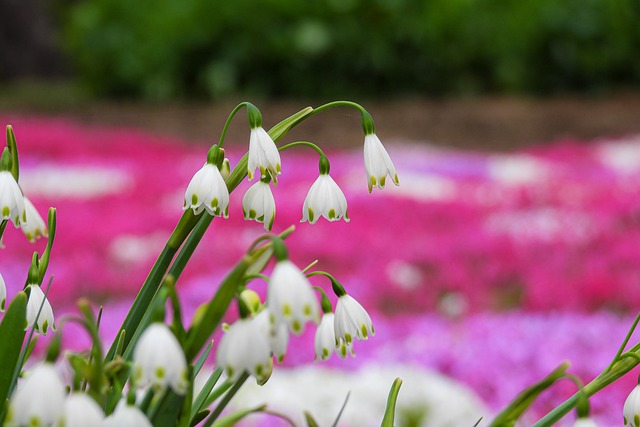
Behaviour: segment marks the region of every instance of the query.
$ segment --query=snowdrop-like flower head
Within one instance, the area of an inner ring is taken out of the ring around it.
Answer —
[[[254,320],[259,326],[265,335],[267,336],[271,351],[276,357],[279,362],[283,361],[285,356],[289,340],[289,335],[287,327],[284,323],[275,325],[271,321],[271,315],[268,308],[265,308],[255,315]]]
[[[370,335],[374,335],[374,330],[370,316],[358,301],[346,293],[343,296],[339,296],[335,312],[335,335],[337,340],[342,339],[347,344],[351,344],[354,337],[360,340],[366,340]]]
[[[308,321],[318,322],[319,315],[318,302],[310,283],[303,273],[287,258],[276,263],[269,284],[267,292],[267,303],[272,316],[272,322],[277,325],[285,323],[293,334],[301,334],[304,330],[304,324]]]
[[[334,314],[330,312],[331,313],[324,313],[320,323],[316,331],[314,343],[315,356],[315,360],[321,360],[323,361],[329,358],[336,348],[336,341],[334,327]]]
[[[6,294],[7,296],[6,284],[1,274],[0,275],[0,312],[4,312],[6,303]]]
[[[53,425],[61,415],[65,400],[66,390],[58,372],[52,364],[45,363],[35,368],[18,386],[10,401],[6,424],[8,426],[22,426],[43,427]]]
[[[364,147],[364,160],[367,177],[369,192],[376,186],[381,189],[385,186],[386,176],[389,175],[395,185],[399,185],[399,181],[394,164],[380,140],[375,133],[370,133],[365,136]]]
[[[268,336],[254,318],[241,318],[229,326],[222,337],[216,353],[216,363],[218,367],[224,369],[229,379],[234,382],[245,371],[254,376],[259,383],[263,383],[270,376],[273,364]]]
[[[47,227],[43,219],[31,201],[26,197],[24,197],[25,213],[25,221],[21,222],[21,229],[30,242],[34,242],[39,238],[47,236]]]
[[[199,171],[195,173],[188,186],[185,195],[183,210],[191,208],[196,215],[206,209],[208,213],[214,216],[221,216],[228,218],[229,192],[218,165],[222,165],[224,154],[224,150],[215,146],[209,150],[207,162]]]
[[[309,190],[303,205],[302,222],[308,221],[312,224],[316,222],[320,216],[324,216],[328,221],[337,221],[343,218],[347,222],[349,221],[346,198],[336,182],[330,177],[329,172],[330,166],[327,158],[323,155],[320,155],[320,174]]]
[[[152,425],[143,412],[137,407],[128,403],[124,400],[121,400],[116,407],[115,411],[110,416],[106,417],[102,425],[104,427],[152,427]]]
[[[251,186],[244,195],[242,202],[242,206],[245,220],[254,220],[258,222],[264,223],[265,230],[270,231],[273,225],[276,210],[275,201],[268,181],[260,180]]]
[[[279,152],[273,140],[261,125],[251,129],[250,138],[250,144],[248,156],[248,179],[252,180],[254,176],[254,172],[257,167],[260,171],[260,178],[266,178],[267,172],[276,185],[277,183],[277,177],[281,172],[281,162]]]
[[[11,173],[7,170],[0,170],[0,220],[11,220],[17,229],[20,226],[22,222],[26,221],[26,213],[24,199],[21,189]]]
[[[55,331],[54,316],[52,308],[44,293],[39,285],[32,284],[27,287],[29,291],[29,296],[27,304],[27,328],[34,327],[36,331],[44,334],[45,336],[50,326]]]
[[[142,334],[135,347],[133,357],[135,384],[144,385],[150,382],[155,387],[163,389],[168,386],[172,388],[174,392],[181,395],[187,392],[188,380],[188,373],[185,355],[177,339],[168,327],[163,323],[158,322],[150,325]]]
[[[65,401],[61,416],[57,424],[58,427],[101,427],[105,417],[103,412],[99,405],[91,398],[85,394],[81,393],[72,393]]]
[[[625,401],[623,408],[623,417],[625,426],[629,425],[633,427],[640,427],[640,385],[637,385],[632,391],[629,395]]]

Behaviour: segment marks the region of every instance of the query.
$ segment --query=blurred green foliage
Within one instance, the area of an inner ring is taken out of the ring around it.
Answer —
[[[317,97],[414,94],[473,94],[491,92],[509,92],[542,94],[566,91],[597,91],[626,86],[640,87],[640,4],[635,0],[186,0],[91,0],[72,3],[64,12],[64,43],[83,82],[97,94],[164,99],[179,97],[214,98],[231,95],[302,96]]]

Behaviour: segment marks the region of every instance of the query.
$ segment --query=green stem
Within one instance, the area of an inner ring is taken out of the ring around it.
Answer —
[[[308,141],[295,141],[297,142],[292,142],[282,146],[278,148],[280,152],[281,151],[297,146],[304,146],[309,147],[315,150],[320,156],[324,156],[324,153],[320,147],[313,143]]]
[[[626,336],[609,366],[605,370],[604,372],[608,372],[619,359],[624,350],[628,343],[640,320],[640,311],[634,321]],[[634,349],[635,351],[635,346]]]
[[[249,104],[248,102],[242,102],[235,107],[230,114],[223,128],[219,141],[218,145],[221,149],[223,146],[224,140],[225,140],[228,129],[233,118],[238,111]]]
[[[208,416],[203,425],[203,427],[210,427],[220,415],[225,408],[242,386],[249,376],[249,374],[245,371],[226,394],[219,404],[218,404],[213,412]]]

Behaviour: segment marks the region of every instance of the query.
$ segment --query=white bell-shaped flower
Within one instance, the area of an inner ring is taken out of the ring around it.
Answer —
[[[276,209],[274,197],[269,184],[263,181],[258,181],[249,188],[245,194],[242,201],[242,207],[245,220],[254,220],[264,224],[265,230],[270,231],[274,223]]]
[[[175,336],[165,324],[158,322],[150,325],[141,335],[134,349],[133,358],[135,384],[141,386],[150,383],[155,387],[163,389],[168,386],[172,388],[174,392],[181,395],[186,393],[188,384],[188,372],[186,359],[183,350]]]
[[[6,171],[0,171],[0,220],[11,220],[17,229],[20,226],[21,222],[26,221],[26,213],[23,193],[11,172],[4,170]]]
[[[260,171],[260,178],[265,178],[268,172],[275,184],[277,184],[277,177],[281,172],[281,161],[278,149],[273,140],[263,127],[259,126],[252,129],[250,135],[250,143],[248,155],[248,179],[252,180],[254,176],[254,172],[257,167]]]
[[[6,285],[5,281],[2,275],[0,273],[0,312],[4,312],[5,309],[7,292]]]
[[[328,313],[324,313],[316,332],[314,341],[315,359],[324,361],[329,358],[336,348],[336,341],[334,327],[334,314],[330,312]]]
[[[92,398],[85,394],[81,393],[73,393],[67,397],[63,407],[62,414],[56,425],[58,427],[102,427],[105,416],[102,409]]]
[[[43,427],[53,425],[59,418],[62,412],[66,394],[66,389],[56,368],[51,363],[45,363],[36,367],[24,378],[11,398],[6,423],[7,427],[18,426]]]
[[[267,303],[275,325],[286,324],[291,332],[295,334],[301,334],[304,330],[304,324],[308,321],[318,322],[319,318],[318,302],[309,281],[301,271],[289,260],[285,259],[276,263],[269,284],[267,292]]]
[[[47,227],[43,219],[31,201],[26,197],[24,197],[24,202],[26,214],[26,220],[21,222],[21,229],[30,242],[34,242],[41,237],[45,237],[48,235],[47,231]]]
[[[380,140],[374,132],[365,136],[364,147],[364,160],[367,177],[369,192],[376,186],[381,189],[385,186],[386,175],[389,175],[395,185],[399,185],[399,181],[394,164]]]
[[[213,163],[206,163],[199,171],[195,173],[188,186],[185,195],[183,210],[191,208],[196,215],[206,209],[208,213],[214,216],[219,216],[228,217],[229,194],[227,187],[220,171]]]
[[[624,425],[626,426],[629,425],[633,427],[640,427],[640,385],[637,385],[631,392],[627,398],[624,403],[623,410]]]
[[[309,190],[303,205],[301,222],[309,221],[312,225],[322,216],[331,221],[337,221],[343,218],[347,223],[349,221],[346,198],[337,184],[329,174],[320,174]]]
[[[287,327],[285,323],[275,324],[271,321],[271,314],[268,308],[265,308],[256,315],[255,315],[254,320],[259,326],[265,335],[267,335],[270,347],[272,352],[276,357],[279,362],[282,362],[286,353],[289,340],[289,335]]]
[[[102,425],[104,427],[152,427],[151,423],[142,411],[136,406],[128,404],[125,400],[121,400],[114,411],[110,416],[106,417]]]
[[[29,296],[26,309],[27,323],[27,328],[34,327],[36,331],[45,335],[50,327],[55,331],[54,316],[53,311],[51,306],[40,286],[33,284],[27,286],[29,292]]]
[[[354,337],[360,340],[365,340],[374,335],[374,330],[370,316],[360,303],[348,294],[344,294],[338,298],[335,313],[335,335],[338,340],[342,339],[347,344],[351,344]]]
[[[248,372],[256,378],[259,383],[263,382],[270,376],[273,364],[269,340],[267,335],[254,318],[241,318],[228,327],[224,332],[216,353],[216,363],[218,367],[223,369],[231,381],[235,381],[244,371]]]

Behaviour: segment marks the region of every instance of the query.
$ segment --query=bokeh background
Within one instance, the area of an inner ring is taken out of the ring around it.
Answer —
[[[290,243],[294,259],[301,267],[316,259],[372,311],[377,335],[366,343],[357,343],[355,359],[312,364],[312,329],[292,342],[291,351],[267,388],[246,391],[245,403],[265,401],[298,414],[306,408],[328,424],[351,389],[344,425],[375,425],[393,377],[403,376],[398,425],[472,425],[482,416],[485,422],[523,388],[568,359],[574,372],[587,382],[608,364],[638,311],[640,271],[640,3],[635,0],[342,0],[295,1],[109,0],[1,0],[0,13],[0,118],[15,129],[21,155],[21,185],[43,214],[49,205],[58,208],[59,231],[50,272],[55,277],[51,297],[57,313],[73,312],[75,299],[84,296],[105,307],[105,337],[112,337],[128,305],[179,216],[183,191],[237,101],[248,100],[260,107],[267,127],[302,108],[337,99],[353,99],[368,108],[399,172],[401,185],[368,194],[361,156],[362,135],[358,113],[343,108],[320,115],[294,131],[287,140],[311,140],[326,148],[332,162],[332,174],[348,196],[351,223],[299,224],[300,206],[317,170],[315,155],[301,151],[283,154],[283,175],[275,195],[278,205],[275,231],[298,224]],[[217,282],[263,228],[241,220],[240,200],[246,184],[232,198],[231,219],[215,222],[180,282],[186,316],[211,294]],[[8,230],[0,257],[0,269],[13,293],[21,287],[33,249],[16,230]],[[592,401],[594,415],[602,426],[621,425],[622,402],[636,382],[637,371]],[[576,390],[568,381],[543,395],[524,421],[525,426]],[[232,163],[240,158],[248,140],[248,126],[240,115],[230,129],[227,146]],[[68,334],[69,346],[83,346],[87,338]]]

